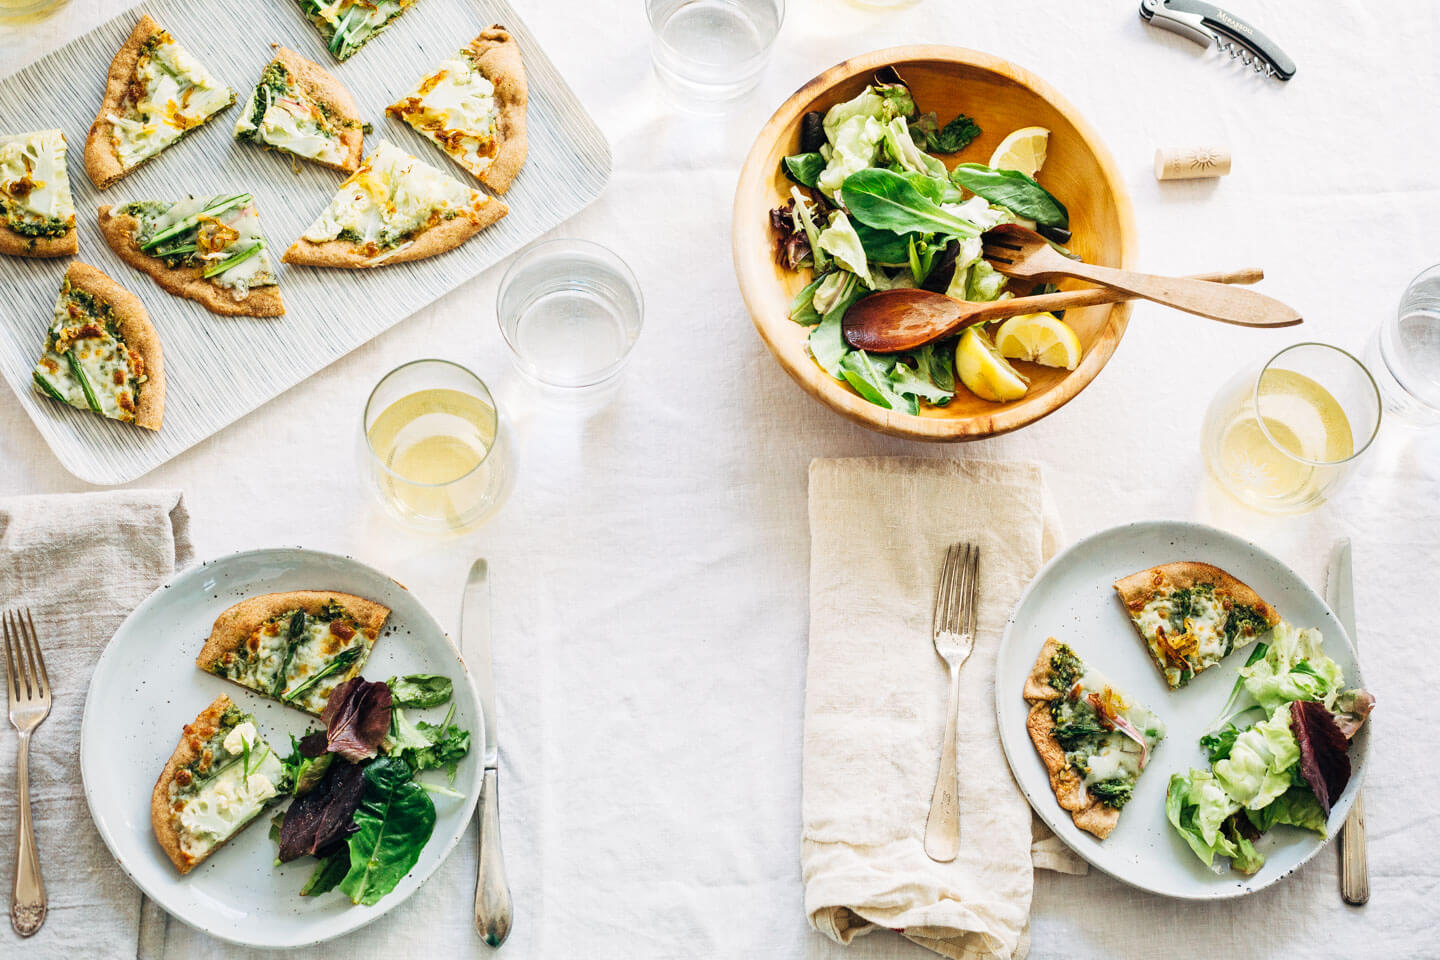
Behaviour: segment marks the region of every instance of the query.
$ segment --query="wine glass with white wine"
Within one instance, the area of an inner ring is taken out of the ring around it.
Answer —
[[[460,532],[481,523],[499,509],[511,489],[511,468],[506,435],[493,398],[484,382],[466,368],[447,360],[427,359],[406,363],[387,374],[375,387],[364,409],[358,456],[363,476],[390,514],[408,525],[429,532]]]
[[[1316,507],[1337,491],[1377,433],[1381,417],[1380,395],[1371,374],[1357,358],[1340,348],[1320,343],[1300,343],[1280,351],[1259,367],[1239,373],[1223,386],[1207,410],[1203,431],[1203,446],[1207,465],[1219,485],[1249,507],[1272,513],[1301,513]]]
[[[13,24],[39,20],[55,12],[67,0],[0,0],[0,23]]]

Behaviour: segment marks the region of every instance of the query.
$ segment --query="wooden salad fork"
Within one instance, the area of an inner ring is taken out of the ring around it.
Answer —
[[[998,272],[1010,277],[1044,281],[1072,277],[1119,290],[1191,313],[1239,325],[1262,327],[1288,326],[1303,322],[1298,312],[1282,302],[1250,290],[1186,278],[1164,277],[1090,264],[1068,258],[1057,251],[1038,233],[1015,224],[1002,224],[983,234],[983,255]]]
[[[9,717],[18,734],[18,750],[16,792],[18,800],[17,855],[10,910],[12,926],[20,936],[29,937],[41,928],[47,913],[47,901],[34,838],[29,792],[29,747],[31,734],[49,714],[51,707],[51,688],[30,611],[11,610],[6,612],[0,622],[4,638]]]
[[[952,862],[959,853],[960,832],[956,746],[960,668],[973,650],[977,611],[976,588],[978,577],[979,547],[970,543],[954,543],[947,549],[937,588],[933,619],[933,640],[936,651],[950,671],[950,682],[945,730],[940,763],[924,837],[924,850],[931,859],[940,862]]]

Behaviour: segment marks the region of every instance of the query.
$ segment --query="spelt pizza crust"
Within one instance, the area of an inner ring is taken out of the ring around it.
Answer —
[[[367,254],[363,248],[350,242],[336,239],[318,243],[300,237],[283,255],[282,262],[301,265],[350,269],[362,269],[429,258],[455,249],[479,231],[503,218],[508,212],[508,207],[498,199],[488,198],[475,215],[463,213],[416,233],[408,246],[389,256]]]
[[[0,254],[12,256],[32,258],[56,258],[78,254],[78,231],[73,223],[61,237],[32,237],[21,234],[13,230],[5,223],[0,223]]]
[[[204,745],[219,728],[220,720],[227,709],[233,705],[229,697],[222,694],[200,713],[193,722],[185,726],[179,742],[160,775],[152,791],[151,808],[152,829],[159,844],[179,872],[183,876],[225,844],[230,838],[220,842],[197,858],[185,853],[181,845],[178,815],[170,806],[169,789],[177,771],[197,760]],[[233,836],[243,831],[237,830]]]
[[[203,278],[203,268],[197,264],[174,268],[141,250],[135,239],[139,221],[127,214],[111,214],[111,206],[100,206],[99,211],[99,224],[103,237],[115,253],[130,266],[148,275],[163,290],[173,295],[196,301],[210,311],[221,315],[266,317],[281,316],[285,311],[278,285],[259,286],[250,289],[244,299],[238,301],[225,289]]]
[[[525,72],[518,44],[503,26],[497,24],[485,30],[468,45],[467,49],[480,72],[493,84],[498,108],[498,147],[490,165],[478,176],[479,181],[497,194],[504,194],[525,163],[528,151],[526,127],[528,102],[528,89]]]
[[[343,122],[337,125],[340,132],[339,138],[347,153],[345,161],[339,165],[312,158],[303,158],[319,165],[349,173],[355,172],[360,166],[363,149],[363,122],[354,99],[336,77],[314,62],[285,47],[277,47],[274,59],[283,65],[309,99],[327,109],[332,115]]]
[[[1098,801],[1084,790],[1082,779],[1067,760],[1065,751],[1054,736],[1054,721],[1049,708],[1051,702],[1060,698],[1063,694],[1050,686],[1051,661],[1061,645],[1053,638],[1049,638],[1042,647],[1030,674],[1026,678],[1023,694],[1030,707],[1025,726],[1047,772],[1050,784],[1059,805],[1070,813],[1076,826],[1104,840],[1118,823],[1120,811]]]
[[[105,92],[95,120],[90,127],[85,144],[84,163],[87,174],[96,188],[104,190],[130,172],[123,168],[111,136],[112,125],[106,116],[119,112],[126,91],[135,77],[139,56],[147,40],[162,28],[146,13],[139,20],[112,60],[108,73]]]
[[[121,337],[130,353],[140,358],[147,378],[140,390],[135,412],[135,424],[151,430],[160,430],[163,419],[166,391],[163,351],[158,333],[153,326],[141,301],[132,293],[97,268],[79,261],[70,264],[65,275],[71,289],[84,291],[110,304]]]

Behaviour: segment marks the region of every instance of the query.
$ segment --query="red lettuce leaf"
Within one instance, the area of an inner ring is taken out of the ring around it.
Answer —
[[[1291,703],[1292,729],[1300,749],[1300,770],[1327,816],[1348,783],[1351,773],[1351,764],[1346,751],[1348,745],[1347,740],[1329,709],[1323,703],[1312,701],[1296,701]]]
[[[1361,689],[1344,690],[1335,702],[1336,721],[1343,735],[1348,739],[1352,739],[1366,720],[1375,703],[1374,696]]]
[[[325,776],[313,790],[297,798],[287,810],[280,832],[278,859],[285,863],[307,854],[323,856],[332,850],[351,833],[355,831],[354,815],[365,792],[365,780],[362,767],[344,763],[332,763]]]
[[[328,749],[354,763],[376,757],[381,742],[390,729],[392,709],[392,693],[385,682],[368,682],[359,676],[339,684],[330,694],[321,716],[322,721],[326,724]]]

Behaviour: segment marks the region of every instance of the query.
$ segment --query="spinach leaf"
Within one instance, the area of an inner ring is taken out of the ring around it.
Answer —
[[[885,229],[900,234],[916,232],[927,234],[941,233],[961,237],[975,237],[981,232],[977,226],[943,209],[933,200],[914,185],[908,177],[887,170],[872,168],[857,172],[846,179],[841,189],[842,200],[855,219],[877,229]]]
[[[423,708],[441,705],[451,698],[453,687],[452,681],[448,677],[437,675],[415,674],[402,677],[391,677],[386,682],[390,689],[395,706],[411,708]]]
[[[826,166],[826,162],[823,156],[817,152],[794,154],[782,159],[782,169],[786,176],[793,181],[803,186],[812,188],[816,186],[819,176]]]
[[[981,164],[968,163],[958,165],[950,171],[950,179],[956,185],[967,189],[993,203],[1008,209],[1017,216],[1032,220],[1041,225],[1068,228],[1068,211],[1060,202],[1034,180],[1019,171],[997,170]]]
[[[962,113],[958,115],[942,128],[928,136],[928,149],[934,153],[951,154],[961,151],[983,132],[972,118]]]
[[[338,887],[353,903],[372,905],[393,889],[418,861],[421,851],[432,835],[436,819],[435,807],[426,791],[414,782],[410,767],[397,758],[383,757],[364,767],[365,792],[354,816],[357,831],[348,837],[349,868]]]
[[[888,230],[873,228],[857,220],[852,224],[871,263],[888,266],[899,266],[909,263],[909,248],[911,241],[920,239],[923,235],[918,233],[897,234]]]
[[[789,311],[789,317],[797,323],[807,326],[812,326],[821,322],[821,316],[814,308],[813,300],[816,290],[823,281],[824,277],[817,277],[799,291],[792,300]]]
[[[319,861],[314,871],[300,890],[300,896],[314,896],[322,894],[334,888],[347,875],[350,865],[349,847],[343,845]]]

